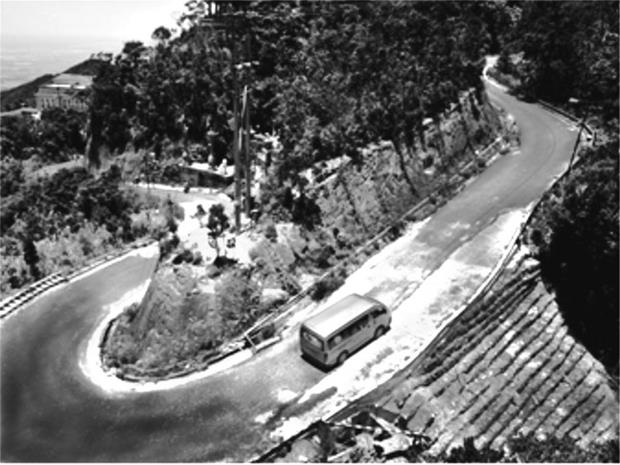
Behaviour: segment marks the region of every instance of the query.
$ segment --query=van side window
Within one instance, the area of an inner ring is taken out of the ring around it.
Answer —
[[[332,337],[329,341],[328,344],[328,348],[330,349],[338,345],[343,341],[343,337],[341,334],[337,334],[337,335]]]
[[[376,319],[377,318],[386,314],[387,312],[388,311],[384,308],[383,307],[373,310],[372,315],[372,317]]]

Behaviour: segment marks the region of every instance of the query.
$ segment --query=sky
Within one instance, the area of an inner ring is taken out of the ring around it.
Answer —
[[[185,10],[184,5],[187,0],[0,0],[0,28],[2,38],[17,37],[47,37],[68,38],[72,37],[118,39],[123,41],[134,40],[149,41],[153,31],[157,26],[175,27],[175,17]]]

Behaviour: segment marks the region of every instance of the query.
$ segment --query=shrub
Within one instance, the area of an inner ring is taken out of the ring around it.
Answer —
[[[311,293],[311,298],[315,301],[319,301],[323,299],[329,295],[335,290],[344,284],[345,279],[333,275],[329,275],[316,283]]]
[[[490,463],[497,462],[503,458],[503,453],[487,447],[479,449],[476,448],[473,437],[469,437],[464,440],[463,446],[452,449],[449,455],[445,459],[446,462],[453,463],[469,463],[473,462],[484,463]]]
[[[180,253],[176,255],[172,261],[173,264],[189,263],[193,263],[194,259],[194,256],[191,250],[187,249],[183,249]]]
[[[238,329],[243,327],[253,320],[253,310],[257,307],[260,300],[260,290],[257,284],[252,278],[250,272],[246,270],[236,269],[222,277],[215,287],[215,291],[217,298],[217,312],[223,317],[227,330],[227,335],[235,334]]]
[[[265,226],[264,232],[265,238],[271,242],[277,242],[278,234],[277,236],[277,231],[274,224],[271,222]]]
[[[266,340],[275,336],[276,332],[275,324],[271,323],[262,328],[261,331],[261,336],[262,340]]]
[[[195,251],[193,255],[193,259],[192,264],[195,265],[201,265],[203,262],[203,257],[200,251]]]

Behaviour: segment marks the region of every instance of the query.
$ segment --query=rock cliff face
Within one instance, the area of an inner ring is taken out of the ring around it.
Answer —
[[[397,152],[391,143],[385,142],[368,147],[363,153],[363,164],[347,163],[341,167],[338,173],[325,180],[315,191],[317,202],[321,209],[323,224],[333,227],[353,238],[368,238],[388,225],[427,195],[438,192],[447,178],[459,170],[459,164],[475,159],[477,150],[494,140],[502,131],[504,123],[502,116],[489,104],[485,94],[477,95],[476,91],[471,90],[463,93],[459,101],[437,121],[426,120],[425,131],[415,138],[415,148],[411,150],[401,149]]]

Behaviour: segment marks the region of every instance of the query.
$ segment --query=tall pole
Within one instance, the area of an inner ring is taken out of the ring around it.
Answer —
[[[245,195],[246,199],[245,204],[245,212],[249,219],[250,216],[251,206],[251,184],[252,180],[251,171],[250,138],[250,97],[248,88],[246,85],[245,92],[245,102],[244,125],[244,152],[245,156],[244,160],[245,164],[244,168],[245,170]]]
[[[234,18],[233,20],[231,52],[232,62],[232,74],[234,90],[233,101],[233,146],[234,170],[235,194],[234,210],[236,231],[239,232],[241,228],[241,207],[240,203],[241,195],[241,167],[239,149],[239,132],[238,109],[238,100],[239,94],[236,70],[236,40]]]
[[[249,87],[246,80],[245,93],[244,132],[244,153],[245,189],[245,212],[248,218],[250,217],[251,207],[251,185],[252,181],[251,168],[250,139],[250,98]],[[250,44],[251,38],[250,31],[246,30],[244,45],[245,45],[245,58],[248,62],[248,73],[251,68],[251,49],[250,51],[251,43]]]

